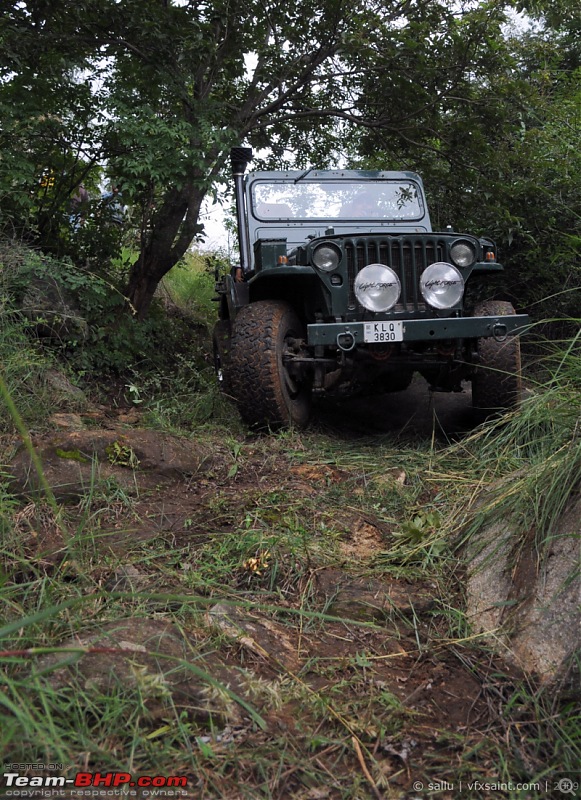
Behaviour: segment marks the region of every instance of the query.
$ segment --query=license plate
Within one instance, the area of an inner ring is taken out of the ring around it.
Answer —
[[[369,343],[381,343],[398,342],[403,341],[403,321],[383,322],[368,322],[364,323],[364,342]]]

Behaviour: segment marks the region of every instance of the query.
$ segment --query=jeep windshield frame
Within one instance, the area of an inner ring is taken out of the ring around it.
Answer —
[[[319,237],[371,234],[423,234],[431,231],[431,224],[421,177],[414,172],[365,170],[315,170],[307,171],[290,170],[286,171],[263,171],[251,172],[246,175],[244,187],[246,231],[250,245],[250,270],[254,272],[255,260],[254,248],[259,241],[273,240],[284,241],[288,252]],[[336,198],[333,206],[315,205],[315,213],[310,218],[307,214],[275,209],[271,216],[258,207],[258,200],[270,199],[273,204],[281,205],[285,196],[293,203],[298,199],[314,196],[321,205],[326,189]],[[395,204],[396,211],[381,217],[381,210],[351,211],[343,216],[339,214],[344,198],[346,206],[349,195],[353,201],[358,194],[381,198],[383,191],[383,211],[389,203]],[[398,192],[402,187],[405,191],[398,198],[404,198],[407,191],[413,201],[404,213],[397,210]]]
[[[352,180],[336,180],[270,181],[265,179],[253,181],[251,192],[252,213],[255,218],[264,222],[329,222],[350,220],[356,222],[418,222],[425,217],[425,208],[422,195],[416,182],[408,179]]]

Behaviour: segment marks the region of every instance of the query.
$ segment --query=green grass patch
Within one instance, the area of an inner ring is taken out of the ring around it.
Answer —
[[[519,410],[503,419],[487,424],[450,450],[446,457],[459,459],[466,474],[474,476],[474,486],[478,485],[476,475],[484,472],[487,490],[485,499],[476,512],[469,534],[491,520],[506,518],[516,519],[523,533],[534,527],[538,553],[542,557],[553,537],[556,524],[581,483],[581,341],[579,333],[561,349],[545,357],[544,370],[552,377],[530,389]]]
[[[172,303],[180,309],[191,314],[193,318],[209,326],[213,325],[217,315],[216,306],[211,300],[215,295],[215,270],[218,266],[223,270],[224,266],[219,256],[190,252],[163,278],[160,291],[161,296],[167,295]]]

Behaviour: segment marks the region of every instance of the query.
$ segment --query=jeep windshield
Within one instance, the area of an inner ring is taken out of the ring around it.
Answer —
[[[413,221],[422,219],[425,213],[421,193],[414,182],[403,180],[384,180],[351,182],[304,180],[271,182],[259,180],[252,183],[251,199],[253,216],[266,222],[277,221],[304,222],[339,220]]]

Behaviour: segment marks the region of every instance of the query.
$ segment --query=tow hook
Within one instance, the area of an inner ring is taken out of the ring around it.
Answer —
[[[355,347],[356,343],[354,335],[351,332],[348,331],[341,333],[340,332],[337,336],[336,342],[338,347],[344,352],[348,352],[352,351]]]
[[[497,322],[493,327],[492,334],[494,338],[497,342],[504,342],[507,338],[508,334],[508,330],[506,324]]]

